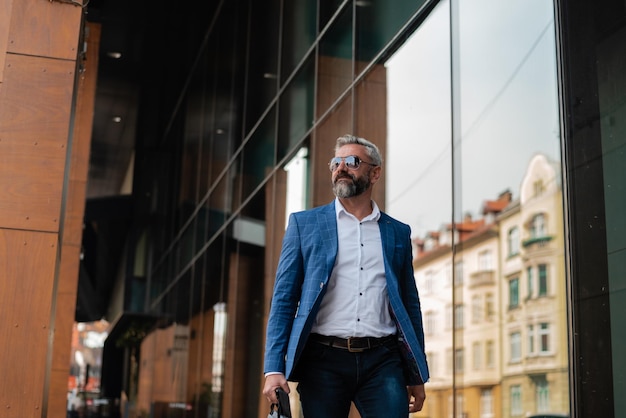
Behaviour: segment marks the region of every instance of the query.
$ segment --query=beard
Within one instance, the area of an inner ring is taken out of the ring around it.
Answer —
[[[333,191],[336,196],[340,198],[348,198],[360,195],[366,191],[370,187],[371,183],[369,177],[369,175],[364,177],[355,177],[346,172],[344,172],[336,177],[333,183]],[[339,181],[342,179],[347,179],[351,181]]]

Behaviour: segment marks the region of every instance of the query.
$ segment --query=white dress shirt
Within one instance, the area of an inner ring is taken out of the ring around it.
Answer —
[[[381,337],[396,334],[396,327],[390,315],[381,239],[378,223],[380,211],[376,203],[372,200],[373,212],[361,221],[346,211],[337,198],[335,202],[338,233],[338,253],[325,295],[312,328],[313,333],[343,338],[356,337]]]

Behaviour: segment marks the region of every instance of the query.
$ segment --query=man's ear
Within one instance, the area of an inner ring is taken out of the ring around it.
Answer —
[[[374,184],[379,180],[382,175],[382,167],[380,166],[375,166],[377,167],[373,167],[370,173],[370,181],[372,184],[373,185]]]

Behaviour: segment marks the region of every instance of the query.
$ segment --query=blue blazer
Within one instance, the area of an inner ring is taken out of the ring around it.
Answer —
[[[267,329],[264,363],[264,372],[281,372],[290,380],[297,380],[297,374],[293,373],[316,317],[335,263],[338,249],[337,226],[335,206],[334,202],[309,210],[291,214],[283,240],[276,276]],[[381,212],[378,222],[383,246],[383,253],[391,315],[396,323],[401,351],[403,355],[407,385],[423,384],[428,380],[429,374],[424,348],[424,338],[421,309],[412,266],[412,249],[410,239],[410,227]]]

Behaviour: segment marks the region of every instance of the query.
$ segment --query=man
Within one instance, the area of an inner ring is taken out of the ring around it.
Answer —
[[[264,394],[270,402],[277,403],[276,391],[279,387],[289,392],[287,380],[297,381],[304,418],[347,418],[352,401],[363,417],[407,418],[409,412],[421,411],[425,398],[424,384],[428,379],[428,370],[424,349],[424,338],[419,298],[414,279],[409,226],[402,223],[381,212],[372,198],[372,188],[381,178],[382,158],[376,145],[362,138],[346,135],[337,139],[334,158],[329,163],[336,200],[327,205],[290,215],[278,265],[266,336]]]

